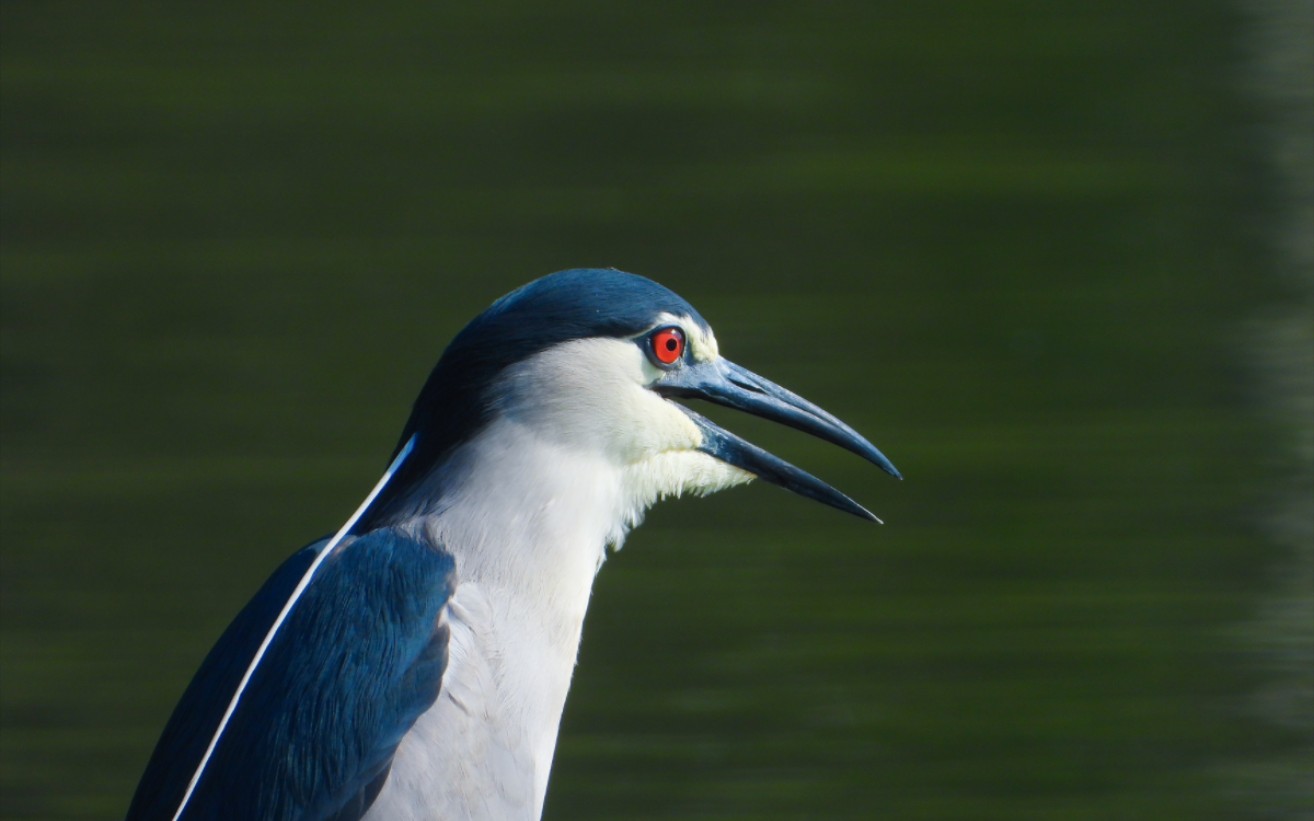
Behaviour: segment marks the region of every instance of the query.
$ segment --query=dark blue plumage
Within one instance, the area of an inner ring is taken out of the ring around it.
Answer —
[[[380,787],[400,738],[437,697],[446,660],[447,631],[437,620],[452,591],[452,557],[393,530],[379,530],[344,542],[326,559],[266,653],[190,801],[183,819],[358,819]],[[147,767],[128,814],[130,821],[171,818],[240,678],[281,607],[323,543],[303,549],[283,564],[230,625],[201,667],[176,708]]]

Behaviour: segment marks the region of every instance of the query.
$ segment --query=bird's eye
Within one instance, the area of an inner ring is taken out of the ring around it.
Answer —
[[[649,337],[649,343],[651,354],[656,363],[662,366],[670,366],[676,363],[684,353],[685,345],[685,338],[683,332],[677,327],[666,327],[653,332]]]

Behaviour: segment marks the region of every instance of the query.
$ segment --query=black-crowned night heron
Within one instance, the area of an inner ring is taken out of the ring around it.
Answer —
[[[811,403],[721,357],[711,328],[687,302],[654,281],[613,270],[559,271],[499,299],[455,337],[426,382],[387,470],[365,502],[336,534],[300,550],[279,568],[222,635],[180,700],[146,769],[129,812],[130,819],[539,819],[556,741],[594,576],[607,554],[661,497],[708,493],[759,478],[861,517],[876,518],[842,493],[672,400],[698,398],[784,423],[849,449],[898,477],[892,463],[850,427]]]

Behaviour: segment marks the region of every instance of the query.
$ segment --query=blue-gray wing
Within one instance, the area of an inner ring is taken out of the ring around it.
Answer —
[[[438,696],[447,659],[448,630],[439,619],[454,587],[452,557],[394,530],[381,530],[344,540],[322,564],[280,628],[250,680],[189,801],[182,819],[329,819],[336,821],[361,818],[381,788],[401,739]],[[175,709],[148,764],[128,813],[128,819],[172,819],[242,676],[280,610],[324,543],[304,548],[282,565],[229,626],[203,663]]]

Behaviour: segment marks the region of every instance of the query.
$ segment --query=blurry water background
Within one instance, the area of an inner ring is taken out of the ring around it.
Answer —
[[[867,433],[907,474],[901,484],[833,447],[731,415],[721,421],[847,490],[890,522],[876,528],[765,486],[659,506],[599,576],[549,792],[549,819],[1162,819],[1314,817],[1314,495],[1311,158],[1314,9],[1310,2],[1047,2],[604,3],[585,0],[313,5],[15,2],[0,4],[2,530],[0,816],[21,820],[119,817],[172,705],[218,632],[284,555],[341,523],[376,479],[418,387],[447,340],[491,299],[534,276],[572,265],[611,265],[653,276],[689,298],[716,327],[726,355],[816,400]]]

